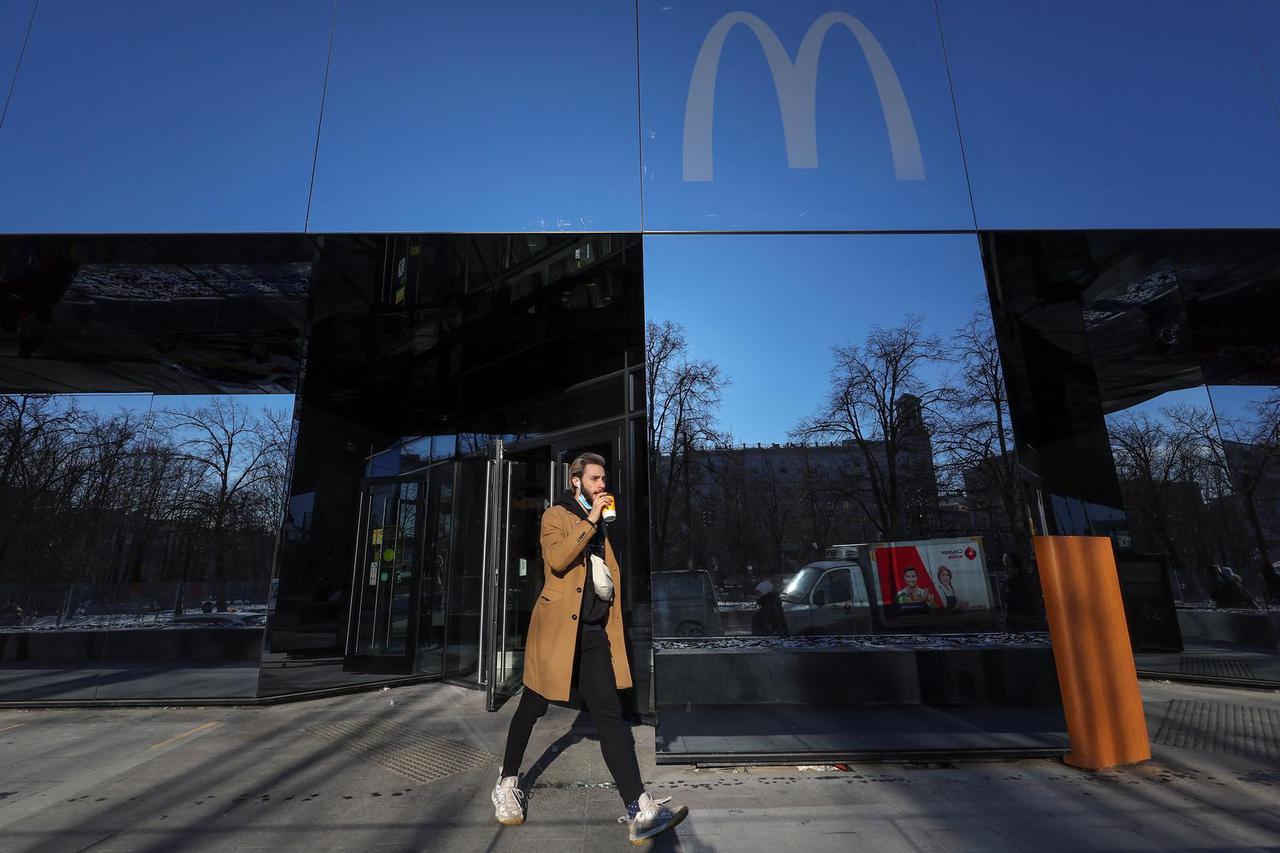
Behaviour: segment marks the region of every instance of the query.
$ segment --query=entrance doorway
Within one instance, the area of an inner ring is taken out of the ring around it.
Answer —
[[[353,588],[345,666],[349,671],[448,677],[486,690],[489,708],[495,710],[521,689],[528,627],[543,581],[540,539],[541,514],[568,489],[568,468],[574,457],[585,452],[599,453],[609,461],[609,484],[622,510],[629,504],[623,425],[619,423],[514,442],[493,439],[488,455],[440,462],[404,476],[365,478],[361,497],[358,539],[352,570]],[[625,552],[625,524],[610,534],[618,554]]]
[[[524,653],[531,616],[543,584],[540,535],[542,513],[568,489],[568,469],[573,459],[582,452],[596,452],[610,462],[609,487],[619,498],[620,507],[627,499],[623,451],[623,428],[617,425],[510,444],[497,443],[493,452],[500,479],[493,510],[502,523],[496,527],[490,576],[493,606],[489,625],[487,695],[489,710],[496,710],[522,686]]]

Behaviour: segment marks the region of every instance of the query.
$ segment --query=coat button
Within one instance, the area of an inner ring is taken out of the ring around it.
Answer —
[[[578,615],[574,614],[572,616],[571,614],[571,619],[576,621],[577,620],[577,616]]]
[[[577,594],[578,593],[582,593],[583,589],[580,587],[576,589]]]

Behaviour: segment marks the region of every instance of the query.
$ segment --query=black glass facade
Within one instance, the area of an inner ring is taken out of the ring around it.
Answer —
[[[3,263],[3,324],[0,328],[0,459],[0,510],[1,696],[5,699],[78,699],[255,696],[275,547],[287,492],[294,400],[302,359],[305,314],[315,250],[306,238],[13,238],[0,240]]]
[[[1280,17],[1260,3],[1167,2],[1158,20],[1133,4],[961,0],[677,6],[653,2],[422,8],[416,3],[230,3],[216,15],[143,0],[87,11],[63,0],[21,0],[0,14],[0,566],[0,700],[284,697],[408,678],[445,678],[485,689],[494,708],[520,688],[524,635],[541,578],[538,517],[564,486],[566,463],[585,449],[605,455],[623,519],[615,526],[635,683],[628,706],[656,718],[663,757],[1061,750],[1065,738],[1032,536],[1085,533],[1113,541],[1138,669],[1151,675],[1269,685],[1280,681],[1280,477],[1275,473],[1277,311],[1280,51]]]
[[[1009,366],[1015,432],[1037,526],[1049,533],[1111,536],[1115,549],[1133,646],[1140,671],[1191,678],[1272,684],[1280,677],[1280,635],[1276,604],[1280,581],[1275,515],[1276,369],[1276,295],[1272,292],[1280,267],[1273,234],[1252,232],[1053,232],[986,236],[984,244],[1004,354]]]
[[[625,235],[562,236],[502,235],[494,236],[329,236],[318,240],[319,259],[313,294],[307,370],[299,408],[297,453],[282,543],[276,600],[260,686],[266,696],[418,674],[518,685],[523,633],[541,575],[535,521],[553,493],[553,459],[571,451],[574,431],[625,434],[628,382],[641,366],[640,239]],[[492,672],[481,656],[485,644],[502,644]],[[606,455],[613,460],[626,446],[620,441]]]

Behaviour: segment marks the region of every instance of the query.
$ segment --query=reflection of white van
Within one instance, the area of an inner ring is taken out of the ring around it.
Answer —
[[[792,577],[781,594],[788,631],[793,634],[865,634],[874,632],[870,603],[862,576],[857,564],[839,560],[829,560],[808,564]]]
[[[975,536],[944,539],[838,545],[827,550],[827,560],[806,565],[787,586],[782,595],[789,630],[793,633],[827,634],[870,633],[881,631],[991,630],[998,625],[981,539]]]

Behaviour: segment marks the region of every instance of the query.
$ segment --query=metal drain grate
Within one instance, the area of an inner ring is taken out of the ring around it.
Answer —
[[[308,732],[358,754],[381,767],[421,783],[431,782],[459,772],[477,769],[497,763],[496,756],[461,742],[428,735],[396,722],[385,720],[373,722],[360,720],[332,722],[309,728]]]
[[[1204,656],[1193,656],[1183,655],[1180,659],[1180,672],[1185,675],[1254,680],[1255,676],[1251,666],[1248,662],[1239,659]]]
[[[1168,703],[1168,709],[1152,742],[1162,745],[1250,758],[1280,760],[1280,711],[1260,707],[1187,700],[1174,700]]]

